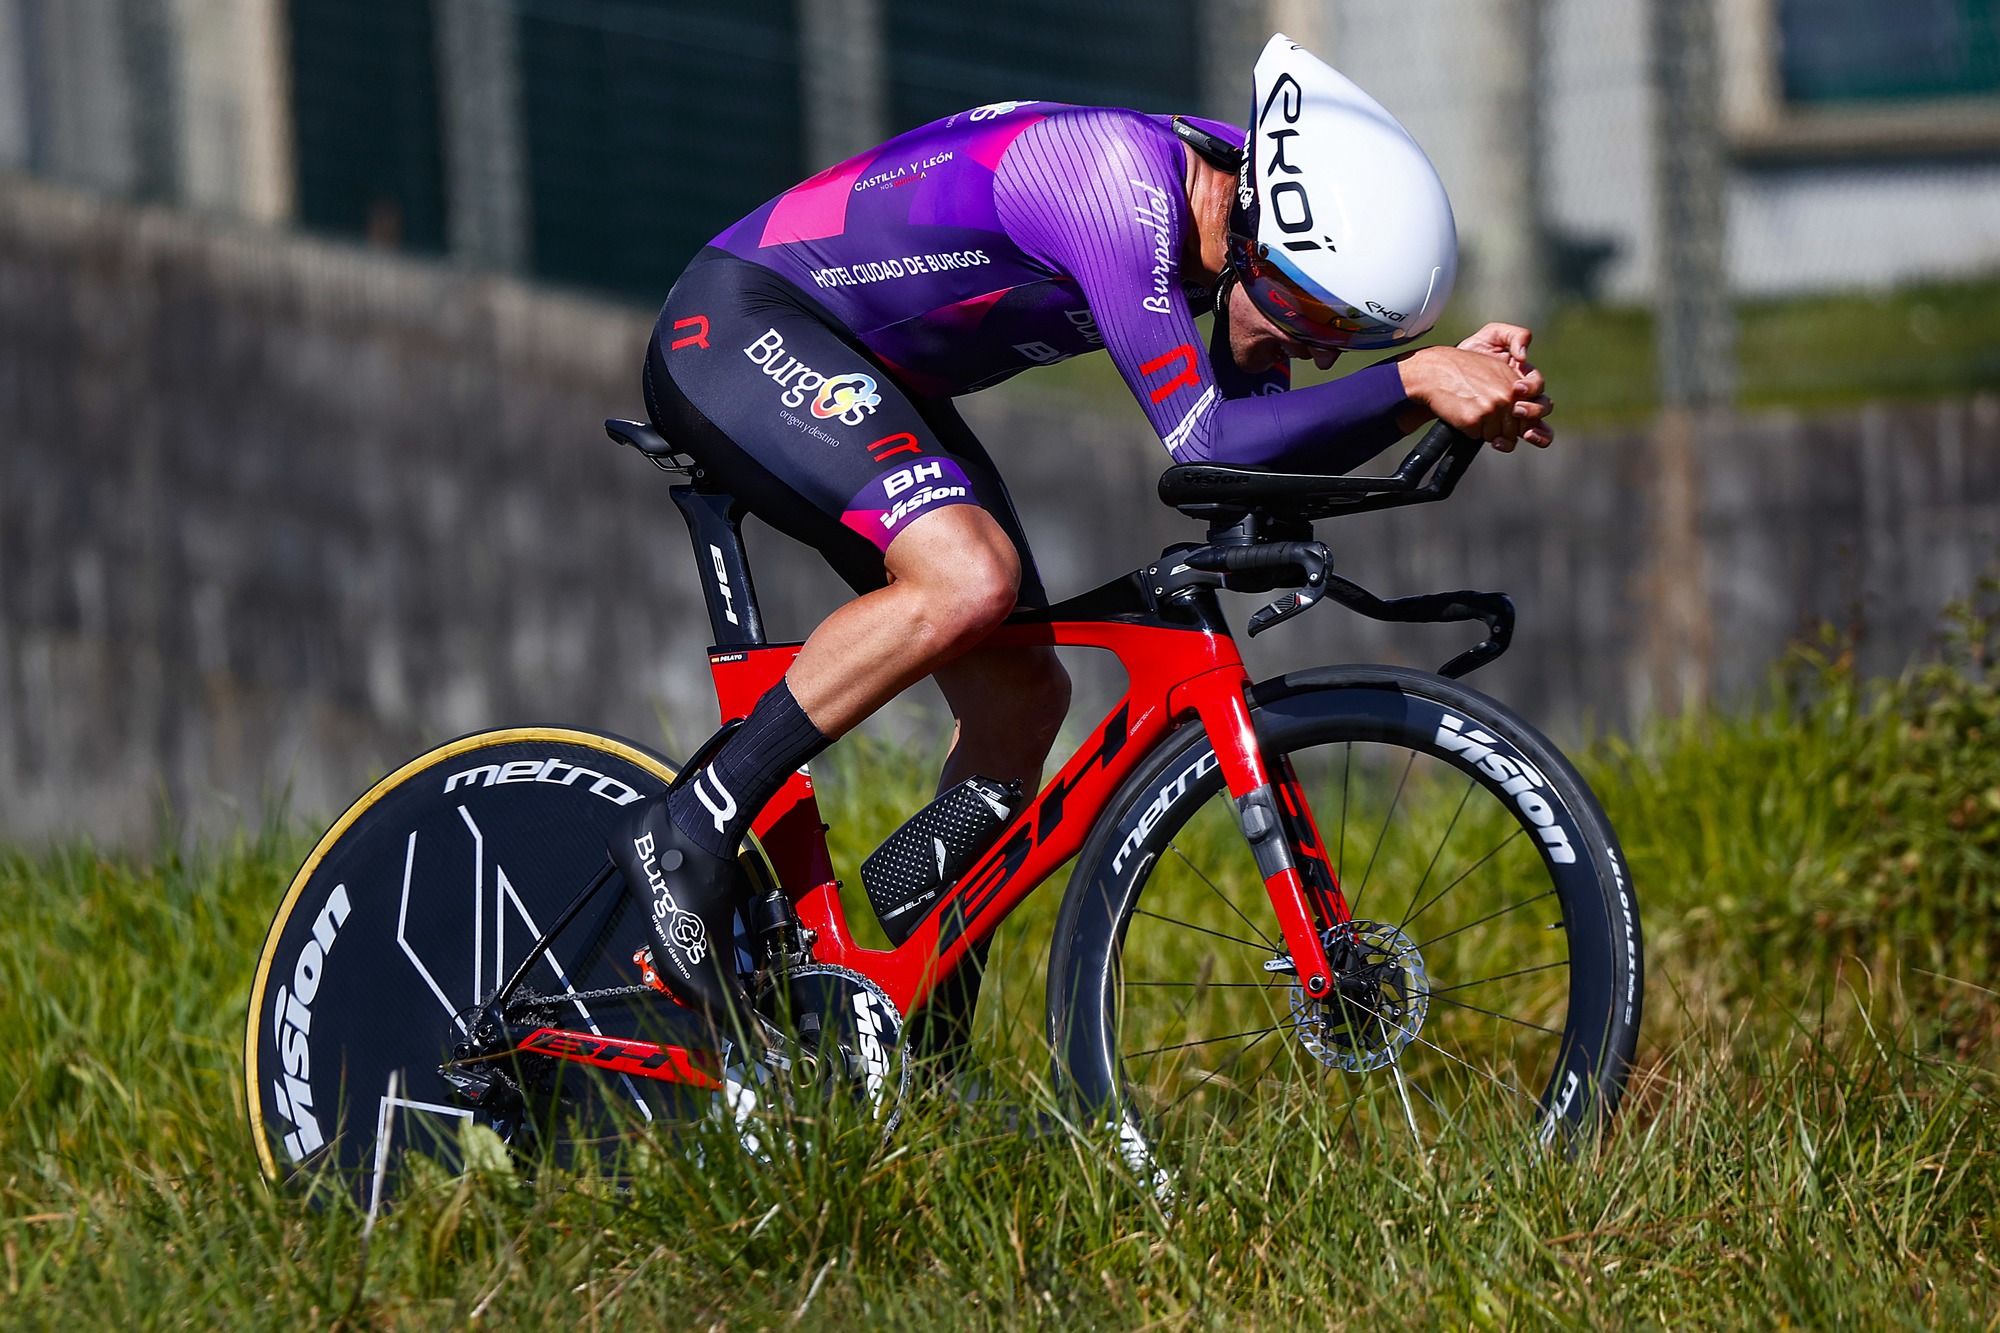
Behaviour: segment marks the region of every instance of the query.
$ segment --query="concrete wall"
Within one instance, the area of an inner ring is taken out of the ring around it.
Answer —
[[[0,176],[0,837],[88,830],[110,840],[146,835],[161,804],[213,826],[288,790],[295,811],[322,816],[420,744],[489,724],[560,720],[687,748],[712,724],[688,545],[660,475],[598,434],[604,415],[635,415],[646,314],[479,275],[157,212],[130,211]],[[1863,617],[1867,663],[1889,669],[1926,644],[1938,603],[1968,587],[2000,545],[2000,402],[1989,400],[1812,419],[1725,420],[1673,439],[1567,437],[1550,453],[1483,459],[1452,503],[1321,526],[1347,573],[1386,595],[1468,586],[1510,590],[1523,610],[1517,648],[1475,682],[1567,738],[1592,719],[1611,726],[1690,679],[1728,695],[1753,686],[1787,637],[1820,616]],[[1162,455],[1130,405],[1080,404],[1037,392],[1033,376],[964,404],[1010,474],[1052,590],[1078,592],[1199,531],[1151,497]],[[1469,641],[1462,627],[1390,630],[1325,607],[1249,647],[1259,671],[1370,657],[1434,666]],[[834,579],[788,541],[753,532],[753,556],[775,633],[802,635],[840,593]],[[1108,688],[1102,672],[1087,679],[1086,704]]]

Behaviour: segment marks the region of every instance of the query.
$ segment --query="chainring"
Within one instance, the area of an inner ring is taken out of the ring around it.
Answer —
[[[767,1051],[765,1059],[797,1087],[816,1083],[853,1089],[883,1120],[884,1133],[894,1129],[913,1079],[901,1015],[882,987],[861,973],[831,964],[810,963],[786,969],[782,996],[768,978],[756,998],[757,1008],[791,1039],[782,1047]]]

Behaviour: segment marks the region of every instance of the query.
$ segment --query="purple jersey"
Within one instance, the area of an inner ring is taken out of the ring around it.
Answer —
[[[766,204],[716,238],[714,246],[772,271],[815,298],[913,391],[934,397],[970,393],[1032,367],[1106,349],[1173,458],[1346,470],[1395,439],[1394,417],[1406,404],[1398,370],[1389,363],[1298,393],[1287,393],[1289,368],[1254,377],[1240,370],[1224,345],[1203,351],[1190,304],[1208,300],[1202,283],[1184,284],[1180,265],[1194,225],[1183,184],[1185,157],[1169,118],[1116,109],[1021,101],[981,107],[920,127],[816,175]],[[1243,131],[1212,121],[1192,122],[1238,142]]]

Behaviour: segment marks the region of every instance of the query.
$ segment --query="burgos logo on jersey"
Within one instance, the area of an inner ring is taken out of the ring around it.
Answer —
[[[813,395],[809,408],[813,416],[822,420],[837,419],[849,425],[860,425],[866,416],[874,414],[881,401],[876,380],[865,372],[827,376],[810,368],[784,351],[784,338],[773,327],[744,350],[746,356],[785,389],[780,401],[795,409],[806,404],[807,395]]]

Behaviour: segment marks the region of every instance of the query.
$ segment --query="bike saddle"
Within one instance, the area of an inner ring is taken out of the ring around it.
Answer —
[[[607,436],[614,441],[631,447],[651,458],[662,459],[671,458],[680,452],[649,424],[616,418],[605,420],[604,426]]]

